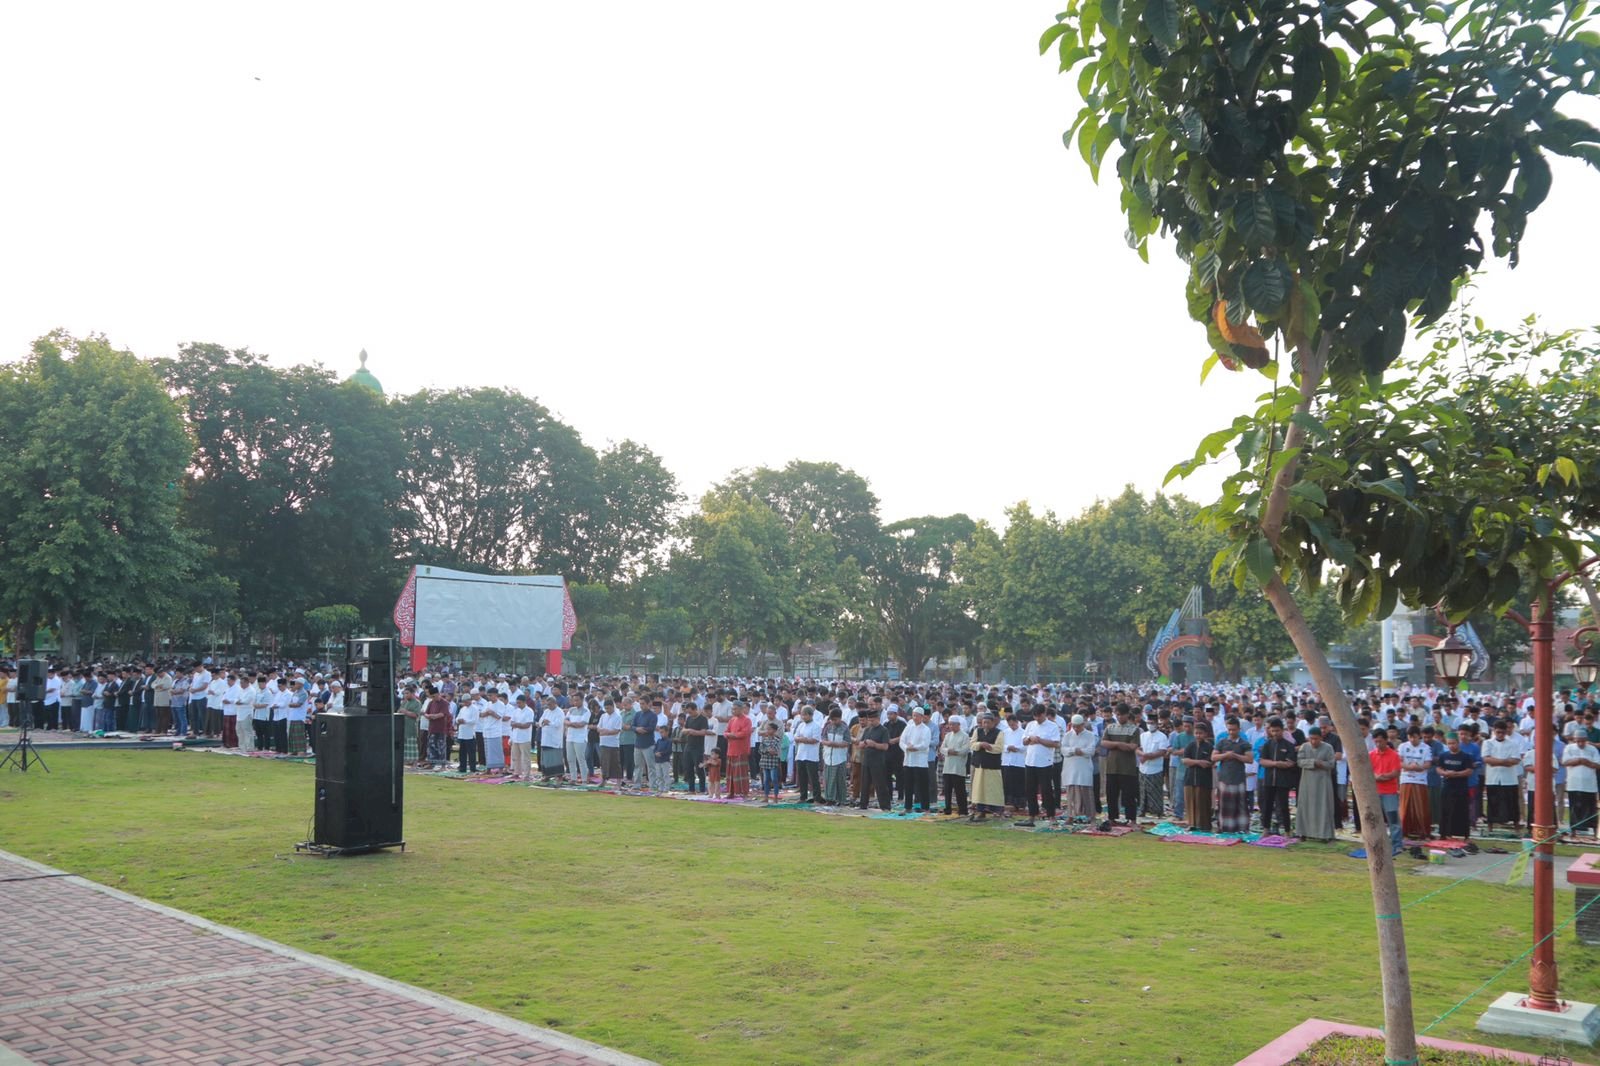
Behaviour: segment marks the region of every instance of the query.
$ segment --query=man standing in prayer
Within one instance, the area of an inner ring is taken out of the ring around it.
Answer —
[[[1227,735],[1215,742],[1211,758],[1216,768],[1217,790],[1217,830],[1224,833],[1243,833],[1249,831],[1250,817],[1249,798],[1245,778],[1246,764],[1253,762],[1253,745],[1241,735],[1238,717],[1230,716],[1226,722]]]
[[[867,809],[871,798],[876,795],[881,811],[890,811],[892,805],[888,774],[888,753],[891,746],[888,730],[878,722],[878,708],[868,705],[859,712],[862,725],[859,739],[862,755],[858,807]]]
[[[1407,731],[1407,741],[1398,748],[1401,761],[1400,802],[1403,838],[1426,840],[1432,836],[1431,799],[1428,788],[1428,776],[1434,760],[1432,749],[1422,741],[1422,730],[1412,725]]]
[[[1519,741],[1508,738],[1506,720],[1502,718],[1495,722],[1492,738],[1483,743],[1481,760],[1485,768],[1484,774],[1488,829],[1493,830],[1496,824],[1517,826],[1519,814],[1518,787],[1522,747]]]
[[[905,812],[910,813],[918,803],[922,812],[929,811],[927,766],[933,746],[933,741],[925,710],[918,705],[912,708],[912,719],[896,740],[903,757],[902,798]]]
[[[821,760],[823,769],[822,792],[822,801],[829,806],[846,805],[849,801],[848,796],[851,741],[849,728],[843,721],[841,708],[836,704],[828,708],[827,721],[820,734]]]
[[[1181,757],[1186,769],[1185,780],[1185,808],[1189,827],[1208,833],[1212,828],[1213,765],[1212,758],[1214,747],[1210,722],[1200,721],[1194,726],[1194,739]]]
[[[1439,824],[1441,838],[1466,840],[1470,835],[1472,821],[1470,811],[1470,781],[1474,771],[1474,759],[1462,749],[1459,733],[1451,732],[1446,734],[1446,750],[1438,757],[1437,771],[1441,779]]]
[[[1283,722],[1275,717],[1268,722],[1266,739],[1260,744],[1258,751],[1258,789],[1263,833],[1279,832],[1287,836],[1291,831],[1288,800],[1290,790],[1296,787],[1299,777],[1295,744],[1283,735]]]
[[[800,707],[799,720],[794,723],[791,735],[796,780],[800,803],[811,803],[821,799],[819,770],[820,743],[822,732],[822,724],[816,720],[814,707],[808,703]]]
[[[1164,783],[1166,775],[1166,762],[1170,748],[1169,736],[1154,722],[1147,722],[1147,728],[1138,737],[1139,749],[1135,754],[1138,764],[1141,810],[1144,817],[1160,820],[1165,815],[1164,796]]]
[[[1402,763],[1399,753],[1390,746],[1387,730],[1378,730],[1373,735],[1374,746],[1369,758],[1377,785],[1377,790],[1381,808],[1388,827],[1392,849],[1396,855],[1403,849],[1403,839],[1399,811],[1399,779]]]
[[[1106,751],[1105,772],[1107,795],[1107,816],[1114,825],[1117,821],[1119,812],[1125,812],[1128,825],[1136,824],[1138,799],[1136,754],[1140,749],[1138,727],[1132,722],[1132,710],[1124,703],[1116,706],[1116,723],[1107,725],[1102,735],[1101,746]]]
[[[1335,836],[1333,783],[1336,757],[1335,749],[1324,741],[1321,727],[1311,726],[1307,731],[1307,741],[1296,750],[1296,761],[1301,772],[1297,788],[1296,816],[1300,838],[1328,842]]]
[[[994,709],[986,707],[979,717],[979,725],[972,735],[972,753],[973,775],[971,800],[974,808],[973,821],[986,821],[990,814],[1003,814],[1006,802],[1002,765],[1004,738],[998,726],[998,714]]]
[[[1062,762],[1063,812],[1066,817],[1076,820],[1090,820],[1094,813],[1093,781],[1095,756],[1099,742],[1094,730],[1087,728],[1083,714],[1073,714],[1061,745]]]

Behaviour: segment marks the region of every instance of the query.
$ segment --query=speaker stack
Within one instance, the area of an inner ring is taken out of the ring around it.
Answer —
[[[296,847],[326,855],[357,853],[392,847],[403,848],[403,771],[404,727],[395,712],[396,704],[392,639],[358,638],[347,641],[345,703],[343,710],[315,715],[316,791],[313,839]]]

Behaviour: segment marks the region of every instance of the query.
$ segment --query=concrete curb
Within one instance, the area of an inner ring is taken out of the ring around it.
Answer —
[[[177,909],[168,907],[0,849],[0,858],[41,874],[59,876],[65,881],[215,934],[292,960],[351,981],[361,983],[443,1011],[461,1019],[484,1025],[517,1037],[527,1038],[617,1066],[657,1066],[650,1061],[552,1030],[525,1023],[422,988],[383,977],[319,955],[310,953]],[[5,1059],[6,1049],[0,1045],[0,1066],[13,1066]],[[19,1057],[12,1061],[26,1065],[29,1060]]]

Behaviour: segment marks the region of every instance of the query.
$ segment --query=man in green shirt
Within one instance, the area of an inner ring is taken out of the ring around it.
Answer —
[[[631,784],[634,778],[635,758],[635,740],[634,723],[637,716],[636,706],[628,695],[624,694],[625,703],[622,712],[622,727],[619,739],[620,756],[623,781]]]

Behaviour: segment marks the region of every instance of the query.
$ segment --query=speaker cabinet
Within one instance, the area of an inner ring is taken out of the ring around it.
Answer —
[[[44,661],[36,658],[17,659],[17,680],[18,700],[24,703],[41,702],[44,698],[45,676],[46,670]]]
[[[365,713],[316,715],[316,793],[313,844],[328,848],[358,851],[403,844],[403,776],[404,722],[392,715]]]

